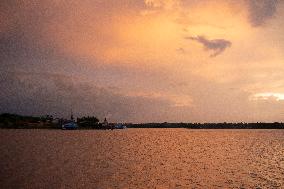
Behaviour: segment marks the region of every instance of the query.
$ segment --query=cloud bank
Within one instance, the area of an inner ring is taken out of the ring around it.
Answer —
[[[247,6],[248,4],[249,16],[249,20],[251,24],[251,25],[255,27],[264,25],[268,19],[271,19],[275,14],[277,10],[277,6],[279,2],[278,0],[246,0]]]
[[[121,93],[119,89],[112,89],[105,87],[98,86],[92,82],[84,81],[83,79],[59,74],[54,74],[42,72],[37,73],[19,72],[0,72],[0,85],[1,89],[6,89],[0,91],[0,113],[6,112],[15,113],[26,115],[43,115],[50,114],[61,117],[62,116],[68,118],[72,107],[75,117],[78,117],[88,115],[96,115],[100,120],[107,116],[112,121],[124,122],[129,121],[142,122],[145,120],[151,120],[159,122],[163,121],[163,118],[169,116],[170,112],[166,111],[161,111],[161,109],[168,110],[174,108],[172,103],[165,99],[156,98],[151,96],[147,97],[134,95],[132,96]]]
[[[239,1],[229,0],[144,0],[113,0],[73,1],[59,0],[25,1],[3,0],[0,5],[0,90],[0,112],[12,112],[24,114],[44,114],[49,113],[57,115],[70,112],[70,102],[78,115],[98,115],[100,119],[107,115],[111,120],[126,121],[206,121],[251,120],[266,120],[276,118],[283,119],[282,108],[276,109],[278,101],[263,102],[263,108],[248,107],[260,102],[256,101],[247,101],[249,96],[263,91],[283,93],[283,41],[281,37],[283,32],[283,4],[275,0],[243,0]],[[212,58],[205,56],[202,47],[213,57],[219,56],[233,44],[229,53],[219,58]],[[246,90],[246,86],[259,84],[259,88]],[[267,107],[272,104],[273,109],[267,114]],[[276,72],[280,76],[274,77],[270,76]],[[255,118],[251,112],[257,112]],[[252,26],[259,28],[253,30]]]

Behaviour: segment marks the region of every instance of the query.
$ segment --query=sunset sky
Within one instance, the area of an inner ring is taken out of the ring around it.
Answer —
[[[76,116],[95,115],[102,119],[106,116],[110,121],[129,122],[226,122],[284,121],[284,1],[275,0],[110,0],[0,0],[0,113],[6,112],[33,115],[51,114],[55,116],[69,116],[71,107]]]

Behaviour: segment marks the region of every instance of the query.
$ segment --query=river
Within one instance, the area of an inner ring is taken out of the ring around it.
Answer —
[[[71,131],[34,129],[26,130],[0,129],[0,188],[136,188],[241,188],[284,188],[284,130],[202,130],[180,129],[149,129],[101,130],[79,130]]]

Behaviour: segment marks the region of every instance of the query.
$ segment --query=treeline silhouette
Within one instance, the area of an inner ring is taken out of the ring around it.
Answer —
[[[130,123],[124,124],[128,128],[177,128],[200,129],[284,129],[284,123],[280,122],[268,123],[261,122],[251,123],[243,123],[245,122],[237,123],[226,123],[228,122],[220,123],[171,123],[165,122],[163,123],[144,123],[134,124]],[[0,128],[42,128],[57,129],[61,128],[61,124],[65,121],[61,118],[54,119],[52,115],[47,115],[38,117],[34,116],[25,116],[13,114],[5,113],[0,115]],[[107,128],[100,123],[99,119],[94,116],[86,116],[88,117],[77,118],[77,123],[80,129],[105,129]],[[110,123],[108,128],[113,128],[114,123]]]
[[[32,116],[26,116],[14,114],[6,113],[2,113],[4,114],[0,114],[0,128],[39,128],[56,129],[61,128],[62,124],[71,121],[66,119],[60,118],[52,118],[54,117],[50,115],[38,116],[40,117]],[[103,124],[99,123],[99,119],[93,116],[86,116],[88,117],[77,118],[77,123],[80,129],[102,129],[102,125]]]
[[[4,114],[0,114],[0,128],[56,128],[57,126],[53,124],[52,125],[53,117],[52,115],[47,115],[38,117],[34,116],[24,116],[15,114],[3,113]]]
[[[226,123],[228,122],[220,123],[170,123],[164,122],[166,123],[147,123],[133,124],[126,126],[129,128],[179,128],[198,129],[284,129],[284,123],[275,122],[273,123],[255,122],[257,123],[242,123],[244,122],[238,123]]]
[[[101,123],[99,123],[99,119],[93,116],[86,116],[88,117],[77,118],[77,123],[80,128],[87,129],[100,129],[101,127]]]

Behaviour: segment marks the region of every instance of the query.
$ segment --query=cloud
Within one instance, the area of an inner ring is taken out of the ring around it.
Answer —
[[[249,20],[252,26],[256,27],[265,24],[265,22],[269,19],[273,17],[276,12],[277,8],[278,0],[246,0],[247,6],[248,4],[249,14]]]
[[[179,5],[180,1],[176,0],[144,0],[145,5],[149,8],[160,8],[168,10],[170,10],[178,5]]]
[[[185,39],[188,39],[196,41],[200,43],[204,46],[205,50],[212,50],[214,53],[209,56],[211,57],[215,57],[220,54],[227,48],[231,46],[231,42],[227,40],[223,39],[219,39],[209,40],[207,39],[203,36],[198,36],[196,37],[185,37]]]
[[[152,96],[145,96],[135,95],[131,96],[124,94],[121,90],[98,86],[92,82],[85,80],[80,77],[42,72],[35,73],[27,72],[4,72],[0,71],[0,87],[4,89],[0,91],[0,114],[6,112],[28,115],[41,115],[50,114],[61,117],[68,117],[72,106],[75,116],[95,115],[102,119],[108,115],[111,121],[126,122],[144,122],[148,120],[159,122],[163,121],[165,117],[169,117],[173,112],[160,110],[169,110],[183,105],[186,101],[182,101],[174,96],[171,99]]]
[[[282,100],[280,101],[284,100],[284,94],[282,93],[276,93],[269,92],[265,93],[259,93],[255,94],[249,98],[251,99],[249,100],[274,100],[278,101]]]
[[[3,0],[0,6],[0,38],[0,88],[0,112],[12,112],[26,114],[44,114],[48,113],[59,115],[70,112],[70,102],[74,103],[74,111],[79,115],[97,115],[100,119],[109,114],[111,120],[132,121],[205,121],[240,120],[245,119],[253,112],[263,111],[259,109],[247,109],[248,105],[256,102],[246,102],[248,95],[261,91],[263,87],[272,86],[281,79],[282,67],[281,40],[278,40],[276,45],[271,45],[281,33],[281,22],[279,15],[272,30],[267,31],[262,27],[255,30],[248,26],[248,16],[262,21],[257,23],[268,21],[269,17],[254,6],[260,2],[243,0],[239,4],[232,0],[205,1],[189,0],[134,0],[77,1],[55,0],[36,3],[29,1]],[[234,51],[220,61],[209,57],[219,55],[230,46],[234,40]],[[261,84],[259,90],[254,90],[248,94],[239,91],[256,81]],[[135,93],[140,92],[162,95],[126,96],[131,92]],[[271,81],[267,85],[267,77],[255,79],[253,75],[267,73]],[[271,78],[271,70],[275,72],[275,67],[280,78]],[[208,57],[200,50],[203,45],[208,52]],[[229,41],[213,37],[225,35]],[[248,74],[244,72],[236,74],[240,70],[250,70]],[[270,113],[280,116],[279,111],[275,110]],[[58,75],[43,74],[42,71]],[[74,75],[80,79],[74,81]],[[206,33],[205,37],[197,36]],[[218,64],[207,64],[218,61]],[[253,9],[249,11],[249,3]],[[146,16],[141,16],[141,10]],[[185,42],[184,36],[189,36]],[[84,83],[83,79],[87,80],[88,84]],[[232,86],[237,89],[231,91]],[[218,86],[222,83],[227,86]],[[73,77],[61,77],[64,75]]]

